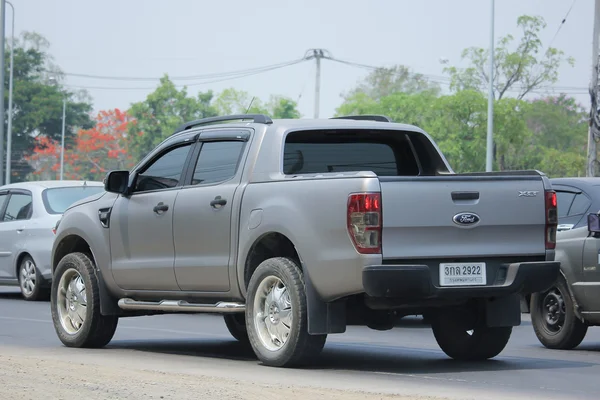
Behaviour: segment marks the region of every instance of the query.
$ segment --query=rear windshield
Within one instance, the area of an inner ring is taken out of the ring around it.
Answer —
[[[65,187],[45,189],[42,194],[42,198],[46,209],[49,214],[62,214],[69,206],[78,201],[87,197],[104,191],[104,186],[80,186],[78,187]]]
[[[403,132],[393,131],[347,130],[325,131],[303,131],[290,133],[286,138],[284,150],[284,174],[306,174],[357,171],[371,171],[380,176],[418,176],[420,171],[418,162],[407,134]]]

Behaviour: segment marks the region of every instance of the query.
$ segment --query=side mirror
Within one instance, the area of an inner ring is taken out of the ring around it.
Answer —
[[[119,170],[115,171],[110,171],[107,175],[104,180],[104,186],[106,191],[113,193],[124,194],[128,191],[129,181],[129,171],[123,170]]]
[[[588,227],[588,231],[591,233],[595,234],[600,233],[600,217],[598,214],[594,213],[589,213],[587,219]]]

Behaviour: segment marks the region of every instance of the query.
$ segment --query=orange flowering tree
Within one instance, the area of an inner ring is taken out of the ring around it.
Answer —
[[[102,180],[108,171],[118,169],[130,169],[136,164],[130,152],[131,137],[129,132],[134,131],[130,127],[135,126],[136,122],[130,115],[118,109],[99,112],[96,118],[96,123],[93,128],[79,131],[76,136],[72,147],[64,150],[64,179]],[[41,135],[35,138],[35,145],[33,154],[26,159],[33,168],[33,179],[59,179],[60,167],[60,142]]]

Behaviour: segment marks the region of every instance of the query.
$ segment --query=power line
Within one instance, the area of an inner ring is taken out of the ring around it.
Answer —
[[[258,67],[232,71],[216,73],[212,73],[187,76],[182,76],[168,77],[172,80],[198,80],[214,78],[219,78],[238,75],[241,75],[252,72],[268,71],[274,68],[283,67],[305,60],[302,58],[293,60],[259,67]],[[109,76],[78,73],[72,73],[66,72],[62,74],[66,76],[87,78],[92,79],[126,81],[159,81],[162,77],[135,77],[131,76],[127,77],[121,76]]]
[[[547,49],[550,49],[554,41],[558,35],[564,25],[574,6],[577,1],[578,0],[573,0],[573,1],[569,9],[559,25],[557,30],[554,36],[547,47]]]
[[[266,68],[251,70],[246,70],[252,72],[240,73],[222,78],[186,84],[175,85],[175,87],[186,87],[197,86],[226,81],[238,79],[259,74],[305,62],[307,60],[302,58],[294,61],[279,64]],[[155,87],[114,87],[96,86],[74,85],[64,84],[65,87],[80,89],[109,90],[152,90],[157,88]]]

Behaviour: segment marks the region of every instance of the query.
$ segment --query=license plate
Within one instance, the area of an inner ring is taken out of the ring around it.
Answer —
[[[440,263],[439,276],[440,286],[465,286],[486,285],[486,263]]]

